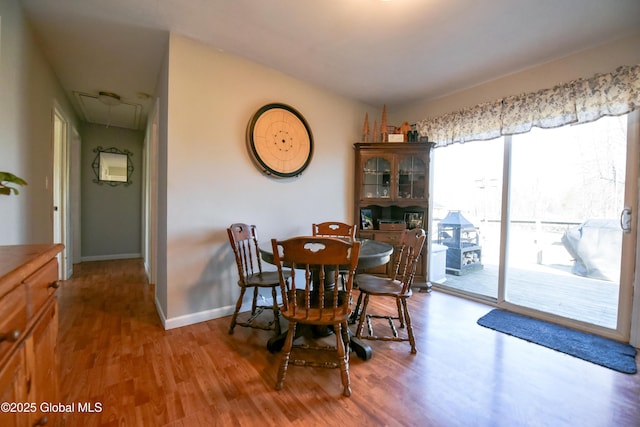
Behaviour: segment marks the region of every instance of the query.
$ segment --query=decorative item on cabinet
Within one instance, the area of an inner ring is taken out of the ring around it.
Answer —
[[[380,128],[380,133],[378,133],[377,121],[374,121],[373,132],[370,132],[368,112],[365,113],[362,131],[362,142],[387,142],[391,143],[408,142],[418,142],[429,143],[427,138],[421,138],[416,128],[416,124],[410,124],[406,120],[398,127],[388,124],[387,119],[387,110],[386,103],[383,107]]]
[[[387,113],[386,104],[384,104],[382,114],[380,128],[381,135],[380,136],[380,141],[383,142],[387,142],[387,132],[388,134],[387,125]]]
[[[405,214],[405,220],[406,228],[410,229],[417,228],[424,228],[423,225],[424,212],[414,212],[406,211]]]
[[[393,133],[389,133],[387,137],[388,138],[388,142],[404,142],[404,134],[398,132],[397,134],[395,129]]]
[[[408,134],[411,130],[411,125],[406,121],[401,124],[402,125],[398,128],[399,133],[403,135],[403,142],[408,142]]]
[[[380,219],[378,222],[378,226],[379,230],[390,231],[403,231],[406,227],[405,222],[401,220],[387,219]]]
[[[368,142],[369,134],[370,133],[368,117],[368,113],[365,113],[365,117],[363,126],[363,130],[362,139],[364,142]],[[374,127],[374,132],[376,131]]]
[[[360,216],[361,222],[360,220],[361,225],[360,229],[363,230],[368,230],[373,229],[373,225],[372,214],[371,209],[360,209]]]
[[[359,238],[378,240],[395,245],[399,244],[401,233],[406,228],[425,228],[429,235],[429,172],[430,154],[434,143],[388,143],[384,144],[368,143],[355,143],[355,181],[354,202],[355,222],[362,224],[358,233]],[[418,286],[422,284],[429,288],[427,269],[428,244],[426,245],[417,267],[414,283]],[[368,272],[376,274],[388,274],[387,265]]]
[[[419,140],[419,133],[417,129],[416,128],[416,124],[412,124],[411,127],[407,135],[407,141],[413,143],[418,142]],[[428,142],[428,139],[425,139],[424,142]]]

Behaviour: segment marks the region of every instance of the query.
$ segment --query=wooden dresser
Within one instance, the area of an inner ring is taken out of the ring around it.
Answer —
[[[58,327],[58,311],[56,291],[59,286],[57,254],[63,250],[63,245],[32,245],[0,246],[0,405],[0,426],[56,425],[56,413],[41,411],[42,403],[55,403],[59,403],[56,351]]]

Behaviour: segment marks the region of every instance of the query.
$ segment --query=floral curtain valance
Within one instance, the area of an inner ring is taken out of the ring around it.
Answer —
[[[600,74],[588,79],[581,79],[540,91],[511,96],[433,118],[423,120],[417,123],[417,128],[422,136],[426,135],[439,146],[443,146],[475,140],[488,140],[504,135],[509,135],[527,132],[533,127],[552,128],[574,123],[584,123],[596,120],[601,117],[626,114],[640,107],[640,65],[620,67],[610,74]]]

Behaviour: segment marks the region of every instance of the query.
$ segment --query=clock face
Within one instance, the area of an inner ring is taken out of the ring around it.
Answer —
[[[250,121],[247,131],[247,140],[249,151],[258,167],[267,174],[279,177],[292,177],[300,175],[309,164],[313,153],[313,138],[309,127],[303,116],[297,111],[291,107],[283,104],[268,104],[257,111]]]

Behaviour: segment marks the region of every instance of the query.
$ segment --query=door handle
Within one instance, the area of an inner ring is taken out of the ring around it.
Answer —
[[[632,212],[630,207],[625,207],[622,211],[620,217],[620,226],[623,232],[625,233],[629,233],[631,232],[631,228]]]

